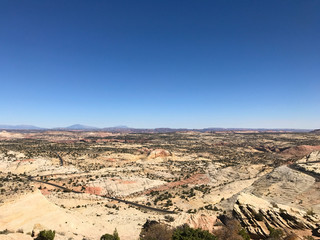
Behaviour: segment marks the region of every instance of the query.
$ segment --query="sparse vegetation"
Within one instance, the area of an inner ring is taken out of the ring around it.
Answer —
[[[284,234],[282,230],[281,229],[277,229],[270,227],[268,227],[268,228],[270,232],[268,239],[269,240],[280,240]]]
[[[146,222],[146,223],[143,227],[140,234],[140,240],[156,240],[154,239],[161,240],[171,240],[172,236],[172,232],[173,230],[166,225],[156,222],[148,221],[150,222]]]
[[[212,234],[207,231],[199,229],[194,229],[185,224],[186,225],[181,226],[174,230],[172,236],[172,240],[216,240],[219,239]]]
[[[40,231],[36,239],[37,240],[53,240],[55,237],[55,231],[49,230],[44,230]]]
[[[112,235],[110,234],[105,234],[101,236],[100,240],[120,240],[120,239],[117,229],[115,229]]]
[[[304,236],[303,239],[308,240],[316,240],[311,236]]]
[[[219,240],[227,240],[231,239],[235,240],[239,240],[246,239],[244,240],[250,239],[250,238],[247,232],[244,228],[242,228],[240,224],[237,220],[233,219],[226,219],[225,224],[221,229],[214,231],[214,235],[216,235]]]
[[[87,215],[97,220],[120,221],[117,219],[126,219],[126,209],[135,207],[138,215],[148,215],[151,210],[104,199],[99,194],[135,202],[151,208],[174,211],[178,215],[162,215],[158,217],[162,223],[142,232],[145,238],[153,238],[165,230],[172,234],[178,230],[170,227],[182,221],[181,214],[186,219],[195,220],[195,225],[214,222],[218,214],[232,216],[233,206],[239,193],[248,186],[256,187],[257,182],[265,176],[264,182],[269,182],[268,175],[280,165],[289,165],[299,158],[295,156],[285,156],[282,151],[298,145],[320,144],[320,136],[303,133],[238,133],[232,132],[218,133],[210,132],[202,133],[184,132],[166,133],[141,133],[69,132],[36,132],[28,133],[28,139],[11,139],[0,142],[0,156],[4,163],[0,177],[0,203],[10,201],[17,196],[22,196],[33,191],[39,193],[38,188],[46,198],[64,211],[75,211],[79,214]],[[300,204],[291,211],[279,204],[284,209],[279,208],[276,202],[282,203],[280,194],[287,194],[284,190],[264,187],[268,190],[255,189],[253,194],[270,202],[272,207],[268,204],[269,209],[251,208],[244,204],[238,208],[250,217],[242,226],[230,222],[212,235],[220,239],[250,239],[245,227],[251,232],[254,228],[246,227],[251,224],[267,224],[275,216],[286,222],[295,229],[304,229],[306,222],[318,217],[318,207],[307,210],[304,219],[296,218],[294,211],[304,208],[309,201],[302,198],[297,201],[292,200],[291,205]],[[277,229],[270,229],[270,239],[284,239],[288,234]],[[295,184],[299,185],[299,178],[279,183],[288,188]],[[161,154],[166,153],[166,157],[156,158],[154,152],[157,148]],[[138,226],[137,217],[134,215],[127,219]],[[49,182],[66,188],[60,189],[45,183]],[[114,233],[103,235],[107,238],[114,237]],[[98,226],[97,222],[92,222],[92,228]],[[284,176],[278,176],[278,180],[273,177],[272,181],[277,181]],[[75,194],[71,189],[85,193]],[[31,176],[42,183],[30,180]],[[57,154],[63,159],[63,167]],[[8,234],[4,229],[1,234]],[[298,185],[297,190],[304,187]],[[233,215],[241,220],[241,216]],[[15,232],[22,232],[16,228]]]
[[[314,216],[315,214],[314,210],[312,209],[314,208],[311,208],[307,210],[306,213],[307,216]]]

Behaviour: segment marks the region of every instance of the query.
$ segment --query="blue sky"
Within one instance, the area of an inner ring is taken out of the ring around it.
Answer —
[[[77,123],[102,127],[121,125],[136,127],[184,127],[193,128],[216,127],[287,128],[320,128],[320,1],[271,0],[265,1],[211,1],[164,1],[130,1],[86,1],[82,0],[54,1],[27,1],[1,0],[0,5],[0,124],[31,124],[43,127],[65,126]]]

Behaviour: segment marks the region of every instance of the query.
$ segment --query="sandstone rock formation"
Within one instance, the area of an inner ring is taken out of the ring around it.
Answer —
[[[204,230],[209,230],[207,231],[212,232],[217,221],[217,217],[214,215],[207,213],[209,212],[204,211],[200,211],[195,214],[189,214],[183,213],[179,215],[174,223],[175,226],[179,226],[186,223],[193,228],[200,228]]]
[[[306,156],[301,159],[296,162],[298,163],[306,163],[316,161],[320,161],[320,151],[316,151],[312,152]]]
[[[148,156],[149,159],[153,159],[155,158],[162,157],[160,158],[172,156],[172,153],[170,151],[162,149],[156,149],[152,151],[151,151]]]
[[[270,233],[271,228],[276,229],[292,230],[301,229],[306,229],[313,230],[318,228],[319,220],[318,216],[313,216],[309,215],[304,211],[299,209],[286,206],[286,205],[271,203],[268,201],[258,197],[251,194],[241,193],[238,197],[235,205],[234,206],[234,213],[236,217],[252,236],[257,239],[266,238]]]
[[[20,229],[26,232],[30,232],[36,228],[38,231],[41,223],[41,229],[48,229],[52,228],[60,232],[70,233],[70,236],[74,237],[72,232],[77,232],[83,236],[92,234],[92,233],[89,227],[90,226],[87,219],[77,217],[74,213],[72,214],[66,210],[63,209],[50,202],[37,190],[35,193],[22,196],[14,202],[8,202],[0,207],[0,225],[2,229],[14,230],[15,229]],[[97,238],[100,235],[96,235]]]
[[[293,163],[292,168],[294,168],[303,172],[308,173],[314,176],[315,178],[320,179],[320,151],[315,151],[313,152],[299,160],[294,164]]]
[[[317,146],[303,145],[299,145],[301,146],[297,146],[289,148],[283,151],[282,154],[289,157],[302,157],[309,154],[314,151],[320,150],[320,146],[319,145]]]

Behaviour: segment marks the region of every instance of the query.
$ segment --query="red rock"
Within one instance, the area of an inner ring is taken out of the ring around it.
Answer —
[[[87,186],[85,189],[85,193],[93,194],[98,195],[100,195],[102,190],[101,187],[95,187]]]
[[[283,151],[282,152],[283,155],[295,157],[301,157],[309,154],[314,151],[320,150],[320,145],[315,146],[305,145],[302,145],[298,146],[292,147]]]

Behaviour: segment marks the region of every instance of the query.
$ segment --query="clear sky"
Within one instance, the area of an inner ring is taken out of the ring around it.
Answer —
[[[209,127],[320,128],[320,0],[302,0],[228,1],[200,0],[134,0],[120,1],[85,0],[49,1],[45,0],[31,1],[0,0],[0,124],[31,124],[43,127],[60,127],[78,123],[100,127],[123,125],[134,127],[177,127],[200,128]]]

